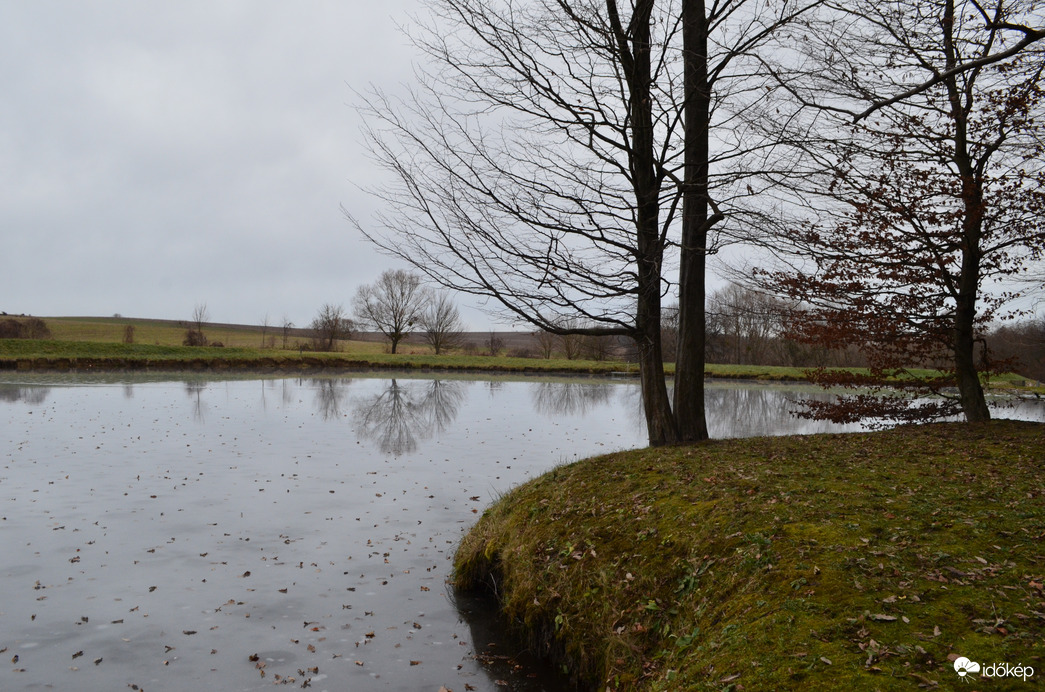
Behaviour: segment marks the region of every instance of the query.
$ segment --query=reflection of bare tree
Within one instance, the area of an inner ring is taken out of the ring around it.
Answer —
[[[198,422],[203,422],[204,418],[204,406],[202,400],[202,392],[208,387],[208,382],[201,380],[194,380],[184,382],[187,395],[194,400],[194,419]]]
[[[422,402],[422,406],[427,409],[431,425],[431,434],[440,433],[447,429],[457,417],[464,395],[462,383],[457,381],[430,380],[427,384]]]
[[[705,392],[705,398],[709,429],[713,438],[729,438],[768,435],[803,434],[836,430],[840,428],[817,421],[798,420],[793,413],[799,406],[797,397],[810,398],[831,398],[820,392],[809,392],[768,387],[749,387],[732,385],[727,387],[708,387]]]
[[[16,384],[0,384],[0,401],[4,401],[14,403],[21,401],[30,405],[38,405],[45,402],[50,392],[50,387],[28,386]]]
[[[385,390],[375,396],[358,400],[354,407],[354,420],[359,437],[375,441],[382,452],[398,455],[415,451],[419,440],[427,438],[446,429],[457,416],[464,394],[461,383],[456,381],[429,380],[401,383],[393,378]]]
[[[344,401],[347,391],[353,380],[349,378],[325,378],[311,380],[310,383],[316,390],[315,398],[316,406],[324,420],[340,418],[344,410]],[[284,397],[288,396],[285,391]]]
[[[792,412],[798,408],[798,398],[830,398],[830,395],[804,387],[760,386],[737,382],[709,384],[705,390],[705,403],[708,426],[711,438],[730,438],[771,435],[803,434],[840,431],[844,429],[825,422],[796,419]],[[637,426],[645,425],[639,389],[637,385],[633,387],[625,387],[622,396],[631,421]]]
[[[537,412],[546,415],[585,415],[593,408],[607,403],[613,390],[613,386],[609,384],[588,382],[540,382],[532,390],[533,404]]]

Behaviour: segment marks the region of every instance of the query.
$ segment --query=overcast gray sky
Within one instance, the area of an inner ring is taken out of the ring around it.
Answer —
[[[372,183],[377,170],[365,157],[352,90],[376,83],[388,88],[411,80],[415,54],[397,27],[420,9],[415,0],[0,0],[0,232],[3,238],[0,311],[41,315],[112,315],[188,319],[196,303],[206,303],[213,321],[258,323],[266,314],[274,324],[285,316],[300,325],[309,322],[323,302],[350,304],[356,288],[396,265],[357,236],[339,211],[342,203],[362,220],[372,215],[374,202],[355,185]],[[477,312],[464,313],[477,329],[486,319]]]

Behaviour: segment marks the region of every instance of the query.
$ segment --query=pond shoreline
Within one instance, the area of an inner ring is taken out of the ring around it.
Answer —
[[[60,353],[52,355],[0,355],[0,372],[68,372],[77,373],[100,372],[252,372],[278,374],[384,372],[397,370],[424,373],[487,373],[562,376],[603,376],[617,378],[638,378],[637,364],[619,361],[586,361],[566,362],[559,360],[552,363],[532,358],[490,358],[490,363],[482,356],[443,361],[440,356],[422,355],[342,356],[335,354],[283,354],[275,356],[227,353],[211,356],[180,355],[167,357],[160,355],[82,355]],[[791,367],[706,364],[705,380],[750,381],[764,383],[810,383],[806,370]],[[1045,387],[1014,374],[994,377],[989,386],[990,390],[1032,395],[1045,393]],[[665,376],[673,377],[673,363],[665,365]]]
[[[356,358],[319,358],[303,356],[291,358],[269,358],[159,359],[55,357],[0,359],[0,371],[56,371],[60,372],[123,371],[158,371],[169,372],[230,371],[290,373],[326,371],[333,372],[356,372],[400,370],[474,372],[488,372],[589,375],[598,374],[637,378],[637,372],[581,367],[574,369],[531,367],[490,366],[424,363],[407,359],[393,362],[377,362]]]
[[[442,363],[413,359],[408,356],[394,361],[376,361],[363,358],[319,357],[307,356],[281,357],[251,358],[212,358],[176,359],[97,357],[46,357],[0,358],[0,371],[67,372],[125,372],[150,371],[175,372],[235,371],[286,374],[326,372],[379,372],[401,370],[424,372],[490,373],[567,376],[571,375],[584,376],[596,375],[625,378],[638,378],[638,371],[634,364],[618,362],[570,367],[544,367],[534,358],[534,364],[516,364]],[[747,380],[766,382],[808,382],[805,376],[754,367],[750,369],[724,370],[709,364],[705,372],[706,379]]]

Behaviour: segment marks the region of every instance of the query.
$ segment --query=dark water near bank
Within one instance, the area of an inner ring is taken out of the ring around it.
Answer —
[[[476,604],[456,601],[446,586],[454,548],[485,506],[515,485],[576,458],[645,444],[637,384],[631,381],[593,380],[429,379],[383,376],[263,379],[11,374],[0,381],[0,690],[260,690],[283,684],[317,690],[563,690],[561,680],[539,674],[542,667],[512,665],[516,652],[487,618],[463,618]],[[708,390],[709,422],[714,437],[836,429],[826,425],[796,422],[788,413],[787,388],[731,385]],[[1042,420],[1040,406],[1015,415]]]

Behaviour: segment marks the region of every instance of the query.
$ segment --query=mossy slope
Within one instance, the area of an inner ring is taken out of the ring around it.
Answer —
[[[957,654],[982,663],[1003,662],[1033,666],[1039,687],[1045,670],[1045,424],[994,422],[987,425],[938,424],[873,433],[717,441],[695,446],[616,453],[563,466],[511,492],[485,513],[457,553],[455,579],[461,589],[495,583],[506,613],[547,650],[560,655],[581,681],[600,689],[903,690],[941,685],[948,690],[960,681],[951,662]],[[1029,689],[1024,681],[981,680],[992,689]]]

